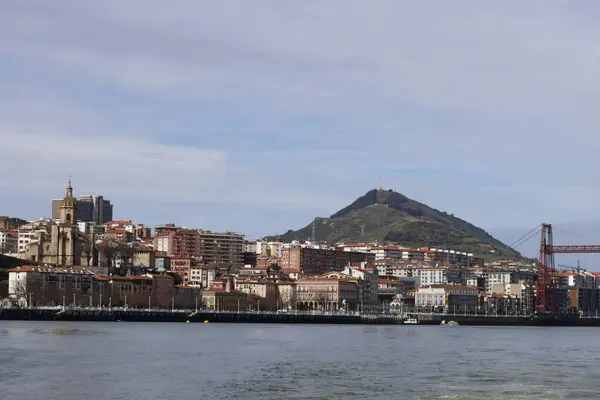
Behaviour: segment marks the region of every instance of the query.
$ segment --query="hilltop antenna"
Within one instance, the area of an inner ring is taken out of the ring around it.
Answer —
[[[380,177],[378,177],[378,185],[376,195],[376,204],[382,204],[383,196],[383,186],[382,186]]]
[[[315,221],[313,221],[312,226],[312,242],[316,242],[316,228]]]

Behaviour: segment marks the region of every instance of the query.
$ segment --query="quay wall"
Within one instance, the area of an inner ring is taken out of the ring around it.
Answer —
[[[401,320],[395,316],[389,315],[342,315],[312,314],[241,313],[229,312],[197,312],[130,310],[70,310],[24,309],[11,308],[0,310],[0,320],[25,320],[46,321],[50,320],[67,321],[106,321],[141,322],[218,323],[275,323],[298,324],[372,324],[381,325],[402,324]],[[600,318],[554,317],[533,318],[529,317],[507,317],[451,315],[428,315],[422,314],[417,316],[418,325],[440,325],[442,321],[454,321],[463,326],[567,326],[600,327]]]
[[[61,312],[56,310],[24,309],[5,309],[0,311],[0,320],[33,320],[40,321],[49,320],[72,321],[111,321],[134,322],[181,322],[238,323],[276,323],[299,324],[397,324],[401,321],[393,316],[380,316],[367,318],[356,315],[295,314],[256,313],[208,312],[188,313],[184,312],[128,310],[68,310]]]

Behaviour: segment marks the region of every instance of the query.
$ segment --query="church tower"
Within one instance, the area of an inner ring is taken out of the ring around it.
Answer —
[[[72,225],[77,224],[77,202],[73,195],[73,191],[70,179],[66,192],[65,196],[62,201],[60,208],[60,221],[61,225]]]
[[[79,239],[79,230],[77,224],[77,202],[73,195],[73,190],[70,179],[65,196],[61,203],[58,223],[54,224],[52,228],[52,239],[51,248],[48,249],[53,255],[48,257],[48,262],[58,265],[65,266],[76,266],[81,264],[81,243]]]

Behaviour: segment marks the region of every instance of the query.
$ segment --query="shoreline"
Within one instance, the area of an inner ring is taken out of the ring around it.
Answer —
[[[12,308],[0,310],[0,321],[86,321],[109,322],[167,322],[190,323],[269,323],[292,324],[381,325],[404,325],[408,326],[429,325],[440,325],[443,321],[447,322],[454,321],[463,326],[510,326],[569,327],[600,327],[600,318],[556,317],[546,316],[534,318],[524,317],[505,317],[457,315],[420,315],[417,324],[407,324],[397,315],[349,315],[277,313],[229,312],[194,311],[178,310],[171,311],[159,310],[95,310],[20,309]]]

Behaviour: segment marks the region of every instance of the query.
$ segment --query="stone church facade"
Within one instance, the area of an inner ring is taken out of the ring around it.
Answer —
[[[77,202],[73,195],[73,189],[70,181],[65,195],[61,203],[59,219],[52,224],[50,233],[39,233],[37,240],[30,243],[21,258],[41,264],[49,264],[59,266],[95,266],[102,265],[105,261],[102,252],[96,248],[94,234],[86,235],[80,232],[77,223]]]

